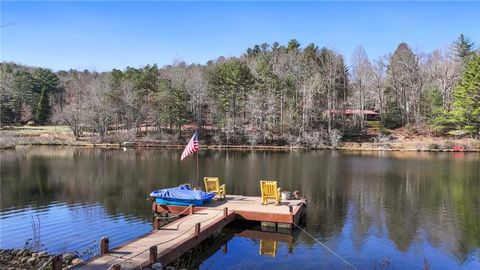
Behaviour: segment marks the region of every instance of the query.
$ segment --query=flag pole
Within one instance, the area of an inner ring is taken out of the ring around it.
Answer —
[[[196,154],[196,181],[197,179],[196,183],[196,187],[199,187],[200,186],[199,182],[200,184],[199,177],[199,166],[198,159],[199,161],[198,154],[199,151],[197,151]]]
[[[197,115],[197,128],[196,128],[198,144],[199,145],[199,149],[196,153],[196,171],[197,183],[197,187],[201,186],[200,185],[199,170],[199,158],[200,144],[199,135],[200,123],[200,119]]]

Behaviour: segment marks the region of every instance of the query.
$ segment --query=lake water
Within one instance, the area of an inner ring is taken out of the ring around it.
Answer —
[[[292,152],[202,151],[199,160],[201,176],[218,176],[226,183],[229,194],[259,195],[259,179],[276,179],[284,190],[298,190],[308,201],[306,230],[357,269],[423,269],[426,261],[432,269],[480,269],[480,153],[364,152],[332,152],[328,151]],[[180,162],[179,157],[182,150],[111,150],[52,147],[26,147],[15,150],[1,150],[0,248],[12,248],[28,246],[53,252],[77,251],[87,257],[98,251],[98,239],[105,235],[110,238],[112,247],[151,231],[151,210],[147,194],[152,190],[194,181],[195,175],[195,163],[192,157]],[[233,230],[229,228],[223,240],[226,247],[215,248],[197,265],[201,269],[350,269],[347,264],[302,232],[295,230],[293,242],[277,241],[274,254],[261,254],[269,242],[238,235],[242,228]]]

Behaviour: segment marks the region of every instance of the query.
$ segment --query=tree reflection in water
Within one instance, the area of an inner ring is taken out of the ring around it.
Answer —
[[[451,153],[384,152],[331,152],[327,151],[295,152],[203,151],[200,155],[200,175],[205,176],[219,176],[231,194],[259,195],[259,179],[277,179],[283,190],[299,190],[308,200],[306,229],[323,242],[327,242],[334,248],[341,248],[354,263],[372,265],[372,261],[382,262],[382,252],[395,255],[400,266],[416,261],[414,265],[423,265],[423,258],[427,256],[432,265],[447,260],[456,262],[456,266],[480,266],[480,153],[455,154]],[[33,213],[55,209],[51,206],[60,203],[66,204],[70,215],[75,215],[75,211],[81,211],[82,218],[75,226],[89,226],[89,221],[100,216],[139,220],[144,224],[149,224],[151,216],[147,195],[151,190],[195,181],[195,164],[193,160],[179,161],[180,150],[110,150],[64,147],[27,147],[14,150],[1,151],[1,208],[4,225],[10,219],[20,218],[23,209],[28,209]],[[313,240],[300,233],[294,246],[316,247]],[[10,238],[2,236],[1,247],[11,247]],[[23,241],[31,237],[31,232],[19,232],[18,238],[25,234]],[[46,233],[51,230],[42,227],[45,231],[42,239],[54,237]],[[15,232],[15,228],[2,227],[2,231]],[[79,204],[96,206],[83,208],[73,207]],[[61,218],[56,225],[63,225]]]

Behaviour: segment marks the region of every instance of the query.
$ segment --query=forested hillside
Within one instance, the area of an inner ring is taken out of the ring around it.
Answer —
[[[285,46],[278,43],[255,45],[239,57],[226,58],[222,57],[202,65],[177,62],[160,68],[156,65],[105,72],[80,71],[74,70],[54,72],[43,68],[28,67],[13,63],[1,63],[1,126],[5,127],[33,123],[37,125],[52,124],[69,126],[78,140],[86,133],[98,136],[99,140],[133,140],[140,136],[178,140],[186,128],[200,125],[203,138],[215,143],[232,144],[282,144],[314,146],[324,144],[334,145],[343,137],[365,135],[372,124],[364,120],[364,110],[377,111],[382,122],[376,125],[380,131],[407,126],[441,135],[451,131],[470,136],[478,136],[480,129],[480,56],[474,44],[461,34],[458,39],[451,44],[428,53],[413,50],[408,44],[402,43],[390,54],[371,60],[363,47],[357,47],[346,64],[344,56],[332,49],[311,44],[304,46],[292,39]],[[358,111],[353,117],[347,117],[343,112],[348,109]]]

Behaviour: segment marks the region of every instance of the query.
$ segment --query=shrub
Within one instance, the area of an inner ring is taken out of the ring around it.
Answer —
[[[301,138],[298,136],[292,134],[288,134],[287,139],[288,144],[291,146],[297,146],[301,144]]]
[[[304,133],[303,139],[303,143],[308,147],[316,148],[320,147],[324,145],[323,132],[317,132],[319,131],[315,132],[308,132]]]
[[[211,137],[211,141],[215,144],[220,145],[218,144],[222,144],[222,140],[220,135],[216,134],[217,135],[214,135]]]
[[[260,140],[261,139],[259,134],[256,132],[251,132],[247,134],[247,136],[248,140],[247,140],[250,145],[253,146],[257,145]]]
[[[332,129],[329,134],[328,133],[330,145],[334,148],[337,146],[340,141],[342,137],[342,135],[340,131],[336,129]]]
[[[471,149],[480,149],[480,140],[475,140],[471,142]]]
[[[381,127],[380,125],[379,132],[383,135],[390,135],[391,133],[391,131],[382,125]]]
[[[428,145],[428,149],[433,150],[439,150],[441,148],[439,144],[435,143],[432,143]]]
[[[456,144],[455,143],[449,140],[448,141],[447,140],[443,146],[443,149],[452,149],[454,145],[455,146]]]

